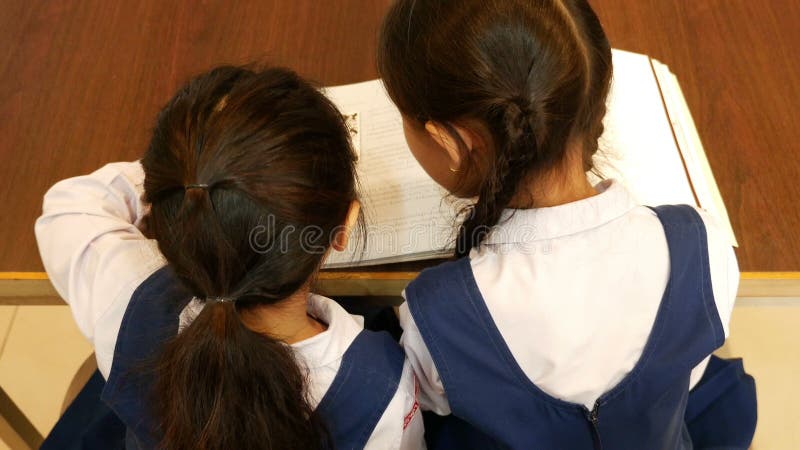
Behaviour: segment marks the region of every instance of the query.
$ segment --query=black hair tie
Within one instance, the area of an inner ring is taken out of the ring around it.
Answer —
[[[184,186],[185,191],[186,190],[195,189],[202,189],[206,190],[210,187],[209,186],[208,184],[189,184]]]

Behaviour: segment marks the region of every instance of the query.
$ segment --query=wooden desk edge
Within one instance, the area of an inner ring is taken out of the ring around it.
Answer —
[[[329,296],[399,296],[403,289],[418,274],[414,272],[322,272],[317,279],[315,292]],[[63,301],[53,287],[45,273],[39,272],[0,272],[0,305],[64,305]],[[767,297],[793,297],[800,298],[800,272],[743,272],[741,276],[738,298]]]

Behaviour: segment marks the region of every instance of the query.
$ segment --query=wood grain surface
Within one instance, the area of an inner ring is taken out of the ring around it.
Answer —
[[[33,234],[33,223],[40,211],[42,194],[57,180],[93,171],[106,162],[136,159],[144,151],[155,114],[177,88],[192,75],[217,64],[259,61],[289,66],[322,84],[341,84],[374,78],[375,37],[389,0],[271,0],[228,1],[148,0],[112,2],[100,0],[0,0],[0,206],[0,271],[38,271],[42,268]],[[795,108],[800,101],[800,26],[800,2],[780,0],[593,0],[614,47],[650,54],[670,66],[681,82],[740,242],[739,257],[742,271],[800,270],[800,209],[796,205],[800,172],[800,129]]]

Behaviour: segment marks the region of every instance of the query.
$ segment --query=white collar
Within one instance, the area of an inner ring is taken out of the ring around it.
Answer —
[[[350,315],[344,308],[334,301],[326,297],[315,294],[310,294],[308,300],[308,314],[327,325],[327,329],[323,332],[302,341],[297,342],[291,345],[298,356],[302,356],[307,368],[312,369],[328,365],[341,358],[349,347],[355,338],[363,330],[363,317]]]
[[[363,317],[351,315],[336,302],[326,297],[311,293],[308,297],[307,310],[310,315],[327,325],[327,329],[321,333],[291,345],[296,355],[302,357],[308,369],[313,369],[331,364],[342,357],[353,341],[363,328]],[[204,302],[194,298],[183,310],[179,318],[179,333],[193,321],[204,307]]]
[[[526,209],[508,209],[503,212],[499,224],[491,230],[484,243],[489,245],[528,242],[552,239],[575,234],[598,227],[622,216],[639,205],[622,183],[609,179],[595,185],[598,194],[589,198],[553,207]]]

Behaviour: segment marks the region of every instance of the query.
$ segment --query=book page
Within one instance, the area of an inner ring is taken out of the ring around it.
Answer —
[[[625,184],[637,201],[644,205],[653,206],[664,204],[697,204],[684,168],[657,83],[648,56],[614,49],[613,53],[614,75],[608,102],[608,111],[604,121],[605,131],[600,140],[600,150],[595,158],[596,167],[604,178],[613,178]],[[596,182],[598,177],[591,177]]]
[[[725,229],[733,246],[738,245],[727,211],[707,158],[701,141],[681,88],[676,77],[667,66],[653,59],[653,68],[662,91],[671,123],[676,136],[683,159],[700,206],[715,218],[717,222]]]
[[[358,173],[361,190],[362,206],[366,221],[366,235],[360,249],[353,245],[350,251],[331,255],[325,267],[333,267],[368,263],[372,264],[401,261],[450,254],[454,237],[455,222],[458,209],[456,202],[449,198],[447,192],[433,181],[416,161],[406,145],[400,113],[391,102],[379,79],[351,85],[326,88],[325,92],[347,117],[357,114],[359,128],[353,139],[360,140],[353,145],[359,148]],[[353,238],[360,239],[357,233]]]

